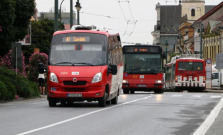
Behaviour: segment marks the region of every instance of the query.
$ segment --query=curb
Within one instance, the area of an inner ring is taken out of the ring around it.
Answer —
[[[221,93],[223,93],[223,90],[206,90],[204,91],[208,92]]]

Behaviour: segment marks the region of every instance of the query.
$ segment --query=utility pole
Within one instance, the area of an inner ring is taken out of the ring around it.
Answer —
[[[70,0],[70,29],[73,25],[73,0]]]
[[[202,23],[200,23],[200,30],[199,28],[200,36],[200,58],[202,59],[203,58],[202,54],[203,56],[202,52],[203,54],[203,48],[202,50],[203,46],[202,48],[203,44],[202,41],[203,43],[202,38],[202,32],[204,31],[204,27]]]
[[[81,6],[79,2],[79,0],[77,0],[75,7],[76,7],[77,11],[77,25],[80,25],[80,11],[82,7]]]
[[[169,45],[167,40],[165,40],[166,53],[165,56],[166,54],[165,58],[166,56],[166,65],[167,63],[167,49],[168,45]]]
[[[54,31],[57,31],[58,29],[58,0],[55,0],[55,6],[54,19]]]

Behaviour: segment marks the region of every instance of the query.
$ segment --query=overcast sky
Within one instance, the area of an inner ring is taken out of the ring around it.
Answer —
[[[78,0],[81,4],[82,8],[80,12],[80,24],[87,25],[95,25],[108,28],[116,31],[120,33],[122,42],[145,43],[152,44],[153,40],[151,33],[154,29],[156,22],[157,17],[155,8],[158,1],[162,5],[179,5],[178,0]],[[54,0],[36,0],[36,6],[39,12],[45,12],[54,11]],[[65,13],[70,11],[70,0],[65,0],[62,4],[62,9]],[[219,4],[223,0],[205,0],[205,5],[215,5]],[[73,0],[73,9],[76,13],[75,5],[77,0]],[[63,0],[59,0],[59,6],[62,1]]]

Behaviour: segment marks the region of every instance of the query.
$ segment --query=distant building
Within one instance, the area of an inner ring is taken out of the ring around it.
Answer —
[[[160,5],[159,2],[156,6],[157,16],[157,23],[154,27],[154,31],[151,33],[153,36],[153,44],[157,45],[161,45],[164,51],[165,49],[165,43],[168,42],[167,52],[173,51],[178,42],[177,38],[179,38],[179,30],[178,30],[181,24],[181,23],[185,22],[192,23],[198,19],[203,15],[212,9],[215,6],[205,6],[204,4],[204,0],[180,0],[178,5]],[[186,21],[182,20],[184,16],[184,19],[186,16]]]
[[[200,53],[200,47],[202,46],[202,50],[203,58],[206,59],[211,59],[213,63],[216,63],[216,55],[222,53],[223,53],[223,15],[222,17],[223,9],[223,2],[220,3],[196,21],[193,24],[195,34],[194,35],[194,40],[198,41],[194,44],[195,52]],[[201,39],[200,34],[201,29],[203,29],[202,34],[202,44],[201,43]],[[202,28],[201,26],[202,24]]]
[[[71,26],[70,25],[70,13],[68,12],[62,12],[61,15],[61,22],[64,23],[65,30],[69,30]],[[54,20],[54,12],[39,12],[38,15],[38,20],[45,19]],[[77,24],[76,23],[76,15],[77,14],[73,13],[73,22],[74,24],[73,25]],[[59,22],[60,20],[60,15],[58,18]]]

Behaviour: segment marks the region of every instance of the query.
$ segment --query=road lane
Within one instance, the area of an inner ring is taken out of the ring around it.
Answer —
[[[116,134],[120,135],[125,134],[133,135],[138,134],[142,135],[145,134],[161,135],[184,134],[192,134],[202,123],[221,98],[222,97],[215,93],[166,93],[162,94],[144,93],[138,93],[134,94],[124,94],[120,96],[118,105],[109,105],[105,108],[98,107],[96,102],[94,103],[76,103],[72,106],[49,108],[46,99],[21,102],[8,104],[4,106],[0,105],[0,121],[5,124],[0,124],[0,134],[3,135],[24,133],[38,129],[38,131],[31,133],[36,135],[49,134],[74,134],[95,135],[106,134],[111,135]],[[182,95],[180,96],[174,96],[176,95]]]

